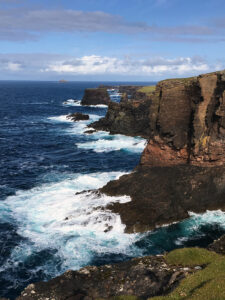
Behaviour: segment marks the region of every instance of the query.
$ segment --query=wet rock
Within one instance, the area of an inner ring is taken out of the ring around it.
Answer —
[[[96,132],[96,130],[90,130],[92,129],[86,131],[83,133],[88,134],[92,134]]]
[[[74,122],[84,120],[89,120],[89,115],[81,113],[76,112],[76,113],[71,114],[67,116],[67,119],[74,121]]]

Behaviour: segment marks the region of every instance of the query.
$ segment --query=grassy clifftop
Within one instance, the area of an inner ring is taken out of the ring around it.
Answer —
[[[200,270],[190,275],[181,281],[178,287],[172,292],[168,295],[164,296],[154,297],[148,298],[148,300],[225,300],[225,257],[214,252],[209,251],[205,249],[197,248],[184,248],[182,249],[175,250],[166,255],[166,259],[167,263],[177,266],[177,265],[185,267],[198,266]],[[135,296],[124,296],[111,297],[110,300],[140,300],[142,299]],[[202,270],[200,266],[204,267]]]

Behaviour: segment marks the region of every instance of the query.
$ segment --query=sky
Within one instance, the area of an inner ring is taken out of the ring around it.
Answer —
[[[225,0],[219,0],[62,0],[0,0],[0,80],[58,80],[62,79],[80,81],[156,81],[168,78],[192,76],[213,71],[225,69]]]

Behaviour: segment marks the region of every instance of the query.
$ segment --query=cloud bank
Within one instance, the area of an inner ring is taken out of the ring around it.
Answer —
[[[40,71],[45,72],[55,72],[61,74],[66,74],[68,73],[85,75],[90,74],[114,74],[137,75],[142,75],[146,76],[151,75],[157,75],[157,76],[170,73],[173,74],[184,74],[188,72],[192,72],[197,71],[199,72],[208,70],[208,66],[201,58],[197,58],[183,57],[173,59],[169,59],[158,57],[150,59],[141,60],[135,60],[126,58],[124,59],[120,59],[112,57],[105,57],[94,55],[89,56],[84,56],[80,58],[73,59],[69,61],[60,61],[51,63],[45,68]]]
[[[69,78],[71,79],[88,78],[88,76],[96,76],[99,78],[111,79],[115,80],[120,77],[127,77],[136,79],[140,78],[151,79],[159,79],[177,76],[188,76],[205,72],[215,68],[215,66],[210,66],[205,60],[200,57],[183,57],[171,58],[159,57],[140,59],[135,59],[132,57],[124,57],[122,58],[106,56],[93,55],[78,57],[44,54],[0,54],[0,73],[7,77],[7,75],[14,75],[22,79],[29,79],[32,73],[33,78],[43,79],[60,78]]]

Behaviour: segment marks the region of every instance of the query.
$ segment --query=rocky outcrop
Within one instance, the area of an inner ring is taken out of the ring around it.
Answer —
[[[127,262],[120,263],[113,265],[108,265],[97,267],[94,266],[86,267],[78,271],[68,271],[62,275],[47,282],[42,282],[29,285],[16,300],[42,300],[46,299],[65,300],[78,300],[107,299],[114,296],[125,295],[129,295],[138,296],[144,299],[169,292],[176,287],[180,280],[195,271],[194,267],[186,268],[179,266],[172,266],[168,264],[163,256],[147,256],[149,257],[137,258]]]
[[[208,249],[215,252],[219,254],[225,255],[225,235],[224,235],[222,236],[217,240],[216,240],[211,244],[208,246]]]
[[[110,182],[100,190],[109,196],[130,195],[131,201],[123,204],[117,203],[111,204],[108,208],[114,212],[120,214],[122,223],[126,225],[126,232],[144,232],[164,224],[168,224],[182,220],[189,217],[189,212],[203,213],[207,210],[211,210],[220,209],[225,210],[225,203],[224,199],[225,193],[225,167],[204,168],[195,166],[181,166],[158,167],[139,167],[132,173],[121,177],[117,180]]]
[[[142,155],[139,167],[131,174],[123,176],[119,180],[108,183],[101,191],[109,195],[131,195],[132,202],[122,204],[118,203],[110,206],[113,211],[120,214],[122,221],[126,226],[126,232],[132,232],[145,231],[160,225],[174,222],[189,217],[188,212],[193,211],[197,213],[215,209],[225,209],[225,105],[225,71],[221,71],[185,79],[175,79],[159,82],[154,93],[150,97],[145,107],[145,131],[148,135],[138,134],[148,138],[148,143]],[[108,126],[109,130],[114,133],[118,131],[126,134],[132,131],[121,130],[121,124],[128,118],[126,113],[120,115],[119,123],[115,121],[123,110],[122,106],[118,106],[116,114],[113,107],[106,117],[105,121],[111,120]],[[135,124],[135,117],[132,124]]]
[[[117,133],[132,136],[141,136],[145,138],[148,138],[150,134],[149,119],[149,112],[150,100],[144,101],[135,101],[124,103],[119,103],[111,102],[108,107],[108,110],[106,116],[98,121],[89,125],[97,130],[103,130],[110,131],[111,134],[115,134]]]
[[[108,105],[110,101],[110,97],[109,96],[106,88],[95,88],[91,89],[86,89],[83,97],[81,103],[83,105],[96,105],[101,104]]]
[[[66,118],[75,122],[78,121],[85,120],[89,120],[89,115],[81,113],[76,112],[76,113],[69,114]]]
[[[141,164],[151,166],[165,166],[181,164],[188,164],[200,166],[216,166],[223,165],[225,161],[225,71],[201,75],[194,78],[166,80],[161,82],[156,86],[156,90],[152,98],[149,115],[151,132],[149,142],[142,156]]]

